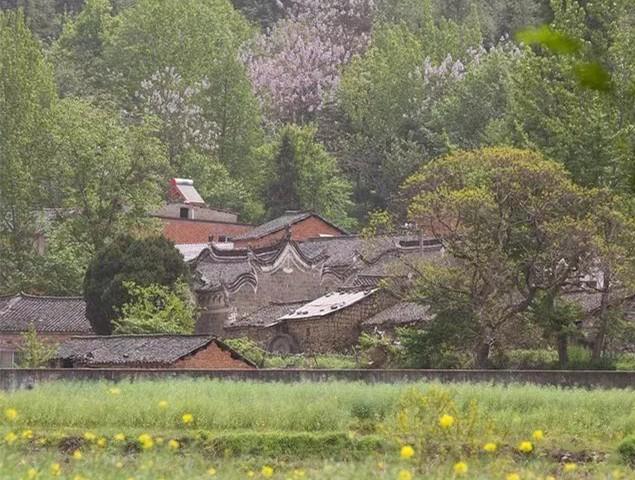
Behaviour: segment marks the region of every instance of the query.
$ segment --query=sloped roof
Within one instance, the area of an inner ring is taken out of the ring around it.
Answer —
[[[173,195],[181,198],[183,202],[189,204],[194,204],[203,205],[206,203],[195,188],[192,180],[186,179],[175,178],[171,180],[173,187]]]
[[[22,293],[14,296],[0,298],[0,332],[23,332],[28,330],[32,323],[37,332],[48,333],[91,333],[92,329],[85,315],[86,306],[82,297],[67,297],[35,296]]]
[[[308,300],[303,300],[299,301],[282,303],[274,302],[266,306],[259,309],[252,313],[225,324],[225,328],[240,327],[265,327],[274,325],[278,323],[278,319],[297,310],[300,307],[308,302]]]
[[[339,311],[349,307],[368,297],[377,291],[375,288],[369,290],[347,291],[342,291],[332,292],[327,294],[301,306],[294,311],[281,317],[280,320],[289,320],[318,317],[322,317]]]
[[[246,359],[230,347],[213,336],[203,335],[115,335],[111,336],[96,336],[74,337],[59,346],[57,357],[61,359],[70,359],[84,365],[108,365],[143,364],[155,366],[164,366],[170,365],[187,356],[195,353],[199,350],[214,342],[223,350],[229,352],[233,357],[241,360],[250,365],[255,366],[252,362]]]
[[[253,240],[261,238],[284,229],[289,226],[304,220],[310,217],[316,217],[344,234],[346,233],[345,231],[330,222],[319,215],[311,212],[289,212],[258,226],[243,234],[233,237],[232,240]]]
[[[392,325],[396,326],[432,320],[432,316],[429,310],[429,306],[419,304],[411,302],[400,302],[380,312],[362,323],[363,326],[369,326]]]

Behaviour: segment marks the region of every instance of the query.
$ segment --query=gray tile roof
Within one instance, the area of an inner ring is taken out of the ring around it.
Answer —
[[[279,303],[272,303],[264,307],[259,309],[252,313],[225,324],[225,328],[246,327],[262,327],[271,326],[277,324],[279,318],[293,312],[300,307],[308,302],[308,300],[300,300],[302,301]]]
[[[235,351],[215,337],[204,335],[114,335],[112,336],[96,336],[74,337],[60,345],[57,356],[60,359],[68,359],[80,364],[88,366],[111,365],[127,365],[168,366],[180,359],[192,354],[214,341],[222,349],[229,352],[234,358],[238,358],[253,366],[251,362],[247,361]]]
[[[86,306],[82,297],[58,297],[36,296],[24,294],[19,294],[14,296],[0,298],[0,332],[23,332],[28,330],[32,323],[35,327],[36,331],[44,333],[91,333],[92,329],[85,315]]]
[[[233,237],[232,240],[254,240],[279,231],[284,229],[288,226],[292,225],[313,216],[318,218],[344,233],[344,231],[319,215],[311,212],[287,212],[287,213],[258,226],[251,230],[243,234]]]
[[[382,311],[374,316],[363,322],[362,326],[396,326],[428,321],[433,318],[429,310],[429,306],[426,306],[411,302],[400,302]]]

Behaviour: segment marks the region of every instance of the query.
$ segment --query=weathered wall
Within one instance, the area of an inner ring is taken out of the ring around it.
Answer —
[[[42,382],[57,381],[121,381],[164,380],[186,378],[213,379],[220,380],[270,382],[294,382],[359,381],[371,383],[397,383],[438,381],[446,383],[455,382],[510,384],[520,384],[553,385],[563,387],[606,388],[635,388],[635,372],[599,371],[524,371],[480,370],[267,370],[251,369],[229,370],[182,370],[166,369],[160,370],[136,369],[0,369],[0,389],[7,390],[22,388],[31,388]]]
[[[253,228],[253,226],[234,223],[212,222],[181,219],[165,218],[159,218],[163,225],[163,236],[167,238],[176,244],[184,244],[207,243],[210,237],[218,238],[220,235],[227,236],[237,235],[245,232]]]
[[[175,369],[250,369],[255,368],[237,358],[232,358],[231,352],[222,350],[216,343],[212,342],[205,348],[197,352],[193,355],[182,359],[177,362],[171,367]]]

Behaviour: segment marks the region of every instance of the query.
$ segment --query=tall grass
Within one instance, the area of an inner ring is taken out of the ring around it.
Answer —
[[[15,408],[19,411],[18,423],[33,428],[52,430],[59,429],[139,429],[168,430],[182,427],[181,416],[186,412],[194,415],[195,421],[192,428],[217,432],[249,430],[259,432],[317,432],[346,431],[363,421],[389,422],[398,408],[399,400],[405,390],[412,388],[426,389],[431,385],[449,390],[456,404],[464,406],[475,399],[481,412],[497,425],[517,431],[532,431],[539,428],[556,437],[583,438],[594,443],[609,442],[613,444],[628,434],[635,432],[635,394],[628,390],[589,390],[528,386],[491,386],[480,384],[441,385],[437,384],[397,385],[332,382],[287,384],[238,382],[211,380],[172,380],[154,382],[118,383],[119,394],[110,393],[113,383],[55,383],[43,384],[32,390],[0,395],[0,408]],[[169,403],[164,411],[157,406],[162,399]]]

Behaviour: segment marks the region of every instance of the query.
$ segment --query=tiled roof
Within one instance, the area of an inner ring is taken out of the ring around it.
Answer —
[[[325,295],[301,306],[294,311],[281,317],[280,320],[289,320],[318,317],[322,317],[339,311],[349,307],[368,297],[377,291],[375,288],[370,290],[346,291],[331,292]]]
[[[226,323],[225,328],[253,326],[265,327],[273,325],[277,323],[279,318],[293,312],[300,307],[308,302],[306,299],[301,301],[280,303],[272,303],[250,314],[237,319],[235,321]]]
[[[244,224],[204,221],[190,220],[186,219],[160,218],[160,220],[163,224],[163,235],[176,244],[201,244],[209,241],[210,236],[217,238],[221,236],[231,237],[251,230],[253,226]]]
[[[214,342],[222,349],[230,353],[234,358],[238,358],[253,366],[253,363],[245,359],[230,347],[214,337],[205,335],[115,335],[111,336],[97,336],[73,337],[59,347],[57,358],[62,359],[69,359],[88,366],[111,365],[123,365],[127,364],[136,365],[167,366],[186,356],[190,355]]]
[[[344,231],[330,222],[315,213],[309,212],[294,212],[292,213],[287,213],[256,227],[245,233],[233,237],[232,240],[253,240],[261,238],[284,229],[288,226],[292,225],[313,216],[319,218],[319,219],[344,233]]]
[[[85,303],[82,297],[55,297],[35,296],[23,294],[19,294],[15,296],[0,298],[0,332],[23,332],[28,330],[32,323],[38,332],[49,333],[91,333],[92,329],[85,315]]]
[[[426,306],[411,302],[400,302],[382,311],[364,322],[363,326],[399,325],[403,325],[421,322],[429,321],[432,317],[429,311],[429,306]]]

